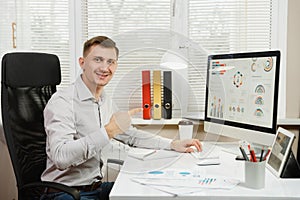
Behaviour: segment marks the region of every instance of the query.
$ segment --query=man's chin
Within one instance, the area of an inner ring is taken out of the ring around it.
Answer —
[[[102,86],[106,86],[107,85],[109,81],[99,80],[95,83],[97,83],[97,85]]]
[[[95,80],[97,84],[97,85],[104,86],[108,84],[111,79],[111,77],[109,76],[105,77],[100,77],[102,78],[98,77],[97,78],[96,80]]]
[[[105,86],[109,83],[107,82],[98,82],[97,85],[100,86]]]

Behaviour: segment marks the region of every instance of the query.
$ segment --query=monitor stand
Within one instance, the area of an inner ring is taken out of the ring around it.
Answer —
[[[292,151],[293,150],[290,150],[290,154],[289,158],[286,163],[282,173],[280,177],[283,178],[300,178],[300,166]]]

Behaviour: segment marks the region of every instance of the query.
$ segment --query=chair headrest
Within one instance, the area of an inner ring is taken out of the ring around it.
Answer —
[[[26,52],[15,52],[13,53],[8,53],[3,56],[2,61],[2,82],[8,85],[15,87],[29,87],[34,86],[55,85],[59,85],[61,81],[61,75],[59,58],[53,54],[42,53]]]

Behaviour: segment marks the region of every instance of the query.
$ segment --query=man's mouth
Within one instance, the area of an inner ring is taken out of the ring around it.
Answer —
[[[109,74],[108,72],[96,72],[96,75],[101,78],[105,78],[110,75]]]

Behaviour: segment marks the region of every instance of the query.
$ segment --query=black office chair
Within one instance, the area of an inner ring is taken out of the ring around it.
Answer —
[[[74,199],[80,199],[79,193],[76,189],[60,184],[52,182],[42,182],[40,177],[46,166],[46,154],[45,150],[46,142],[46,136],[44,128],[43,110],[50,97],[56,90],[56,85],[60,84],[61,78],[60,65],[58,57],[52,54],[38,53],[9,53],[3,56],[2,63],[2,71],[1,94],[2,117],[4,132],[16,179],[18,192],[18,200],[26,200],[39,199],[45,188],[50,187],[64,191],[72,195]]]

